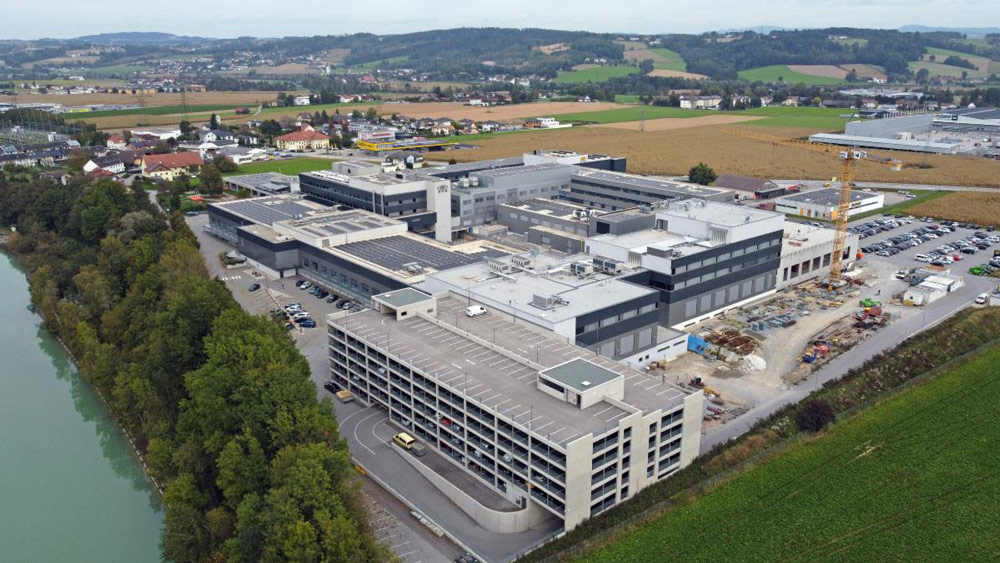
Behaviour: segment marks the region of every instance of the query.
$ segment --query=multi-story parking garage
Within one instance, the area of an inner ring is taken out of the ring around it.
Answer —
[[[697,455],[703,411],[703,393],[688,391],[662,379],[626,367],[557,338],[490,314],[469,318],[464,315],[466,303],[449,297],[435,298],[409,287],[373,297],[374,310],[328,318],[331,378],[366,404],[377,404],[388,411],[392,422],[423,440],[440,455],[528,511],[542,509],[562,519],[567,530],[613,506],[686,465]]]

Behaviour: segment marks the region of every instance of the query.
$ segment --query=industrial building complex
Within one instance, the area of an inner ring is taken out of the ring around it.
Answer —
[[[831,275],[834,230],[790,221],[786,214],[827,219],[836,217],[836,190],[821,189],[776,197],[774,212],[747,202],[784,193],[765,181],[734,181],[735,191],[625,173],[623,158],[558,151],[536,151],[520,157],[431,168],[392,170],[367,162],[336,162],[329,171],[302,173],[296,179],[268,174],[230,178],[233,186],[263,196],[209,204],[206,232],[222,239],[268,278],[299,276],[358,305],[327,316],[330,383],[368,407],[377,407],[394,427],[426,445],[435,461],[406,461],[443,490],[429,466],[442,463],[500,500],[503,511],[480,507],[470,497],[457,503],[479,526],[496,533],[520,533],[547,519],[567,531],[681,469],[698,455],[703,421],[715,415],[701,388],[666,377],[667,366],[706,345],[697,334],[699,324],[757,302],[790,285]],[[865,210],[882,196],[856,191],[851,210]],[[848,234],[842,263],[855,261],[859,235]],[[914,289],[913,300],[930,299]]]

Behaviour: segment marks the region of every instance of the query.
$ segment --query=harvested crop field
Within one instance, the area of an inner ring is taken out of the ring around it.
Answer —
[[[550,55],[557,52],[565,51],[570,49],[570,47],[564,43],[553,43],[555,44],[543,45],[534,47],[534,49],[539,51],[546,55]]]
[[[863,64],[844,64],[839,66],[848,71],[853,70],[859,78],[870,78],[874,77],[877,78],[884,79],[888,76],[883,71],[871,65]]]
[[[825,155],[793,147],[772,145],[721,132],[722,126],[715,125],[662,131],[639,131],[614,128],[576,127],[567,129],[499,135],[475,141],[482,148],[449,152],[440,158],[453,158],[461,162],[515,156],[538,148],[555,148],[628,157],[628,172],[650,174],[678,175],[687,174],[691,166],[704,161],[719,174],[729,173],[771,178],[827,179],[840,176],[841,164],[835,153]],[[977,158],[946,155],[924,155],[878,151],[879,156],[889,155],[915,165],[925,160],[932,165],[931,169],[907,168],[895,173],[883,165],[867,162],[859,163],[856,181],[965,185],[1000,186],[1000,162]],[[818,130],[814,129],[766,127],[767,134],[801,138]]]
[[[646,75],[648,76],[655,77],[674,77],[692,79],[700,79],[707,78],[705,75],[681,71],[662,69],[655,69]]]
[[[1000,227],[1000,190],[996,193],[980,192],[954,192],[927,202],[909,208],[908,212],[918,216],[930,216],[941,219]]]
[[[847,71],[835,65],[787,65],[792,71],[815,76],[827,77],[831,78],[842,79],[846,77]]]
[[[713,125],[722,125],[764,119],[762,116],[716,115],[686,118],[663,118],[646,120],[643,127],[647,132],[672,130]],[[627,122],[609,123],[594,126],[598,127],[639,131],[643,121],[631,121]]]
[[[542,102],[529,104],[516,104],[488,107],[476,107],[464,105],[460,103],[433,103],[387,104],[375,107],[382,114],[396,113],[418,118],[423,117],[434,118],[449,117],[455,119],[492,120],[502,121],[577,112],[603,110],[630,107],[624,104],[608,103],[553,102]]]
[[[300,63],[288,63],[276,66],[260,66],[252,68],[257,74],[274,75],[291,75],[314,74],[319,74],[320,70],[309,65]],[[237,74],[246,74],[248,71],[236,73]]]

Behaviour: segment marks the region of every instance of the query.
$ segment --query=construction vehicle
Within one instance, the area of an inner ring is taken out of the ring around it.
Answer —
[[[792,139],[759,133],[744,129],[724,129],[725,132],[776,145],[795,147],[823,154],[836,153],[843,162],[838,205],[836,216],[832,218],[835,224],[835,229],[829,279],[829,290],[841,285],[842,261],[847,235],[847,225],[856,165],[859,160],[888,164],[892,170],[898,171],[902,169],[902,161],[889,158],[869,157],[867,151],[851,149],[845,150],[830,145],[816,144],[804,140]],[[831,187],[831,182],[825,182],[823,187]]]
[[[881,302],[877,301],[870,297],[866,297],[860,301],[860,306],[867,310],[873,307],[881,305]]]

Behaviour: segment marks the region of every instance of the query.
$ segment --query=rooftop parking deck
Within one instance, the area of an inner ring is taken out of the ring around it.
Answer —
[[[583,410],[535,389],[538,371],[581,357],[625,378],[624,403],[644,412],[671,409],[679,405],[688,392],[662,379],[632,369],[556,338],[511,322],[490,313],[472,318],[465,317],[466,302],[449,297],[438,300],[438,318],[430,320],[421,316],[399,321],[370,310],[330,320],[331,326],[343,328],[438,380],[441,384],[469,397],[484,408],[498,413],[562,446],[581,436],[591,433],[599,434],[615,426],[617,420],[627,415],[629,411],[603,401]]]

